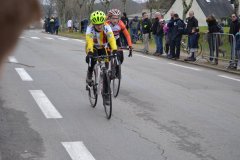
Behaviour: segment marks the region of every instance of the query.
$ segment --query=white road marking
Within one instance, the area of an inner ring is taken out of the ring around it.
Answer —
[[[84,144],[84,143],[80,141],[78,142],[62,142],[62,146],[63,145],[70,156],[72,160],[95,160],[95,159],[92,155],[88,150]]]
[[[53,38],[49,37],[43,37],[49,40],[55,40]]]
[[[41,39],[38,37],[31,37],[31,39]]]
[[[17,59],[15,57],[11,56],[8,57],[9,61],[9,62],[14,63],[18,63]]]
[[[230,77],[223,75],[217,75],[220,77],[232,80],[240,82],[240,79],[238,79]]]
[[[64,40],[65,41],[70,39],[67,38],[57,38],[60,40]]]
[[[25,37],[21,36],[22,37],[18,37],[21,39],[25,39]]]
[[[72,39],[81,43],[87,43],[83,40],[79,39]]]
[[[186,66],[173,63],[168,63],[168,64],[180,67],[193,70],[198,71],[200,71],[200,69],[191,67],[188,67]]]
[[[138,54],[134,54],[134,56],[144,57],[145,58],[153,60],[158,60],[156,59],[151,57],[145,56]]]
[[[15,68],[15,69],[19,75],[22,80],[25,81],[33,81],[33,80],[29,74],[28,74],[24,68]]]
[[[56,109],[47,97],[43,92],[42,90],[30,90],[30,92],[33,97],[41,110],[45,116],[45,117],[49,119],[52,118],[62,118],[62,116]]]

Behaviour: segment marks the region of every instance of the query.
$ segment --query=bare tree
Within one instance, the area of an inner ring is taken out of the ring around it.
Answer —
[[[93,10],[93,5],[94,7],[95,0],[87,0],[88,12],[89,16],[90,14]]]
[[[149,8],[150,14],[150,18],[152,18],[152,15],[153,9],[158,10],[160,9],[161,4],[161,0],[148,0],[146,5],[147,5],[148,10]]]
[[[110,5],[110,3],[114,0],[100,0],[101,3],[104,7],[106,14],[108,12]]]
[[[126,1],[128,0],[122,0],[124,11],[125,13],[126,11]]]
[[[53,14],[55,10],[55,0],[41,0],[43,9],[44,12],[47,17],[51,17]]]
[[[186,16],[188,12],[192,6],[193,2],[193,0],[190,0],[190,2],[191,3],[187,4],[186,0],[182,0],[183,10],[183,14],[182,19],[185,20],[186,18]]]
[[[239,15],[239,0],[235,0],[233,1],[234,9],[234,13],[237,15]]]

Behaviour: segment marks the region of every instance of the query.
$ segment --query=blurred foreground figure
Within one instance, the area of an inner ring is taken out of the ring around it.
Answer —
[[[16,44],[19,37],[22,31],[32,22],[40,20],[41,15],[40,8],[39,4],[37,0],[3,0],[1,1],[0,10],[0,66],[1,66],[4,60],[10,53]]]

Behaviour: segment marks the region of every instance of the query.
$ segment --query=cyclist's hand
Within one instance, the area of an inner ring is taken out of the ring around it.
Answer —
[[[113,50],[112,52],[112,56],[113,55],[117,54],[117,50]]]
[[[92,59],[93,55],[93,52],[88,52],[87,56],[86,57],[86,63],[89,63],[91,57]]]
[[[132,50],[133,50],[132,46],[129,46],[129,53],[128,57],[132,57]]]

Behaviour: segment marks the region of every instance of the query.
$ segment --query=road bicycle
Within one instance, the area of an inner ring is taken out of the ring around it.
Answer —
[[[113,58],[111,58],[111,72],[112,70],[111,83],[113,92],[113,96],[116,98],[118,95],[120,89],[121,81],[121,63],[119,57],[119,53],[124,51],[120,50],[119,50],[117,54],[116,52],[114,56],[113,54]]]
[[[89,65],[91,65],[91,61],[95,59],[97,63],[95,64],[93,72],[93,77],[92,82],[87,85],[88,94],[91,107],[95,108],[98,99],[98,95],[102,95],[103,100],[103,104],[107,120],[108,119],[110,119],[112,114],[112,95],[111,88],[110,83],[111,85],[111,80],[113,76],[111,68],[111,64],[112,63],[108,63],[108,67],[106,64],[106,60],[110,59],[110,62],[116,57],[115,53],[114,55],[107,55],[95,56],[91,58],[90,59]]]

